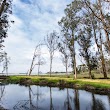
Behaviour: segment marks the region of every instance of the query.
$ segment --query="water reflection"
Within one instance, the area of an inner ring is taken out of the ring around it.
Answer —
[[[100,95],[91,93],[83,90],[71,89],[66,88],[62,90],[58,88],[48,87],[33,86],[29,86],[25,87],[26,86],[12,85],[7,85],[5,86],[0,86],[0,105],[6,109],[11,110],[110,110],[110,96],[104,95]]]
[[[2,97],[4,96],[5,92],[4,93],[5,89],[5,85],[0,85],[0,102],[2,102]]]
[[[92,105],[92,110],[106,110],[105,106],[102,100],[98,99],[96,99],[94,94],[92,92],[92,102],[93,100]]]
[[[21,101],[18,101],[18,103],[13,107],[14,110],[39,110],[41,108],[39,107],[39,100],[40,100],[40,97],[43,94],[39,93],[39,87],[38,86],[36,87],[37,88],[36,93],[33,92],[32,88],[31,88],[31,86],[26,87],[28,88],[29,96],[28,97],[29,99],[28,100],[21,100]],[[34,98],[36,98],[35,100]],[[35,97],[33,98],[33,97]],[[35,101],[36,100],[36,101]],[[36,102],[36,103],[35,103]],[[35,104],[34,103],[35,103]]]

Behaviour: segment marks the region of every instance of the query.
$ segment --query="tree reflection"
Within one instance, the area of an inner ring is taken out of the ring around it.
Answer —
[[[79,93],[77,89],[75,89],[74,92],[75,93],[74,96],[75,96],[74,99],[74,106],[75,106],[74,110],[80,110],[79,97]]]
[[[18,101],[18,103],[12,108],[15,110],[39,110],[40,109],[39,105],[39,101],[40,97],[39,99],[40,95],[43,95],[39,93],[39,89],[37,85],[37,91],[36,92],[38,93],[34,94],[31,88],[31,86],[28,86],[29,96],[29,100],[22,100]],[[34,104],[33,100],[36,96],[36,104]]]
[[[70,101],[69,91],[67,87],[67,94],[66,101],[65,99],[64,105],[66,109],[67,110],[72,110],[71,104]]]
[[[54,110],[52,98],[52,91],[50,86],[50,110]]]
[[[2,101],[2,96],[3,98],[5,91],[4,93],[5,89],[5,85],[0,85],[0,101]]]
[[[94,110],[106,110],[106,109],[103,102],[99,99],[96,99],[94,94],[92,92],[92,104],[91,109]]]
[[[108,96],[109,108],[110,106],[110,95],[108,95]]]
[[[0,85],[0,103],[2,103],[2,99],[5,94],[5,85]],[[0,110],[5,110],[5,108],[3,108],[0,104]]]

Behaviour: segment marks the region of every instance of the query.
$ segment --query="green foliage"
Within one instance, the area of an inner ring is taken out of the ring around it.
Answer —
[[[7,30],[9,26],[8,16],[10,15],[7,15],[12,13],[11,10],[11,1],[13,0],[1,0],[0,3],[0,50],[2,46],[3,47],[2,43],[4,42],[4,38],[8,37],[7,36]]]

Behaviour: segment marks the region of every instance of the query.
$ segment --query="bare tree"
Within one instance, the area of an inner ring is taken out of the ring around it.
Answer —
[[[41,56],[41,52],[39,53],[37,59],[38,57],[38,60],[36,64],[37,66],[38,64],[38,76],[40,72],[40,66],[45,64],[46,63],[44,58]]]
[[[10,62],[9,63],[10,58],[8,57],[6,52],[4,52],[3,57],[3,63],[2,61],[3,65],[3,69],[2,74],[5,70],[6,71],[6,75],[8,75],[8,66]]]
[[[52,70],[52,66],[54,54],[55,52],[58,48],[58,40],[59,36],[57,35],[56,31],[54,31],[48,35],[47,36],[44,40],[47,47],[49,51],[50,57],[50,78],[51,76]]]
[[[39,55],[39,47],[44,44],[38,44],[35,48],[34,54],[32,59],[31,66],[28,72],[28,73],[30,76],[35,66],[38,65],[35,61],[36,61],[36,59]]]

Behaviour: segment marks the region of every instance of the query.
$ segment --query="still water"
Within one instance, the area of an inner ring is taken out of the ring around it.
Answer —
[[[0,86],[0,106],[8,110],[110,110],[110,96],[104,95],[94,94],[90,92],[88,92],[84,90],[79,90],[64,88],[66,89],[61,89],[54,87],[43,87],[32,85],[34,86],[26,86],[28,87],[16,85],[11,84],[3,86],[5,85]]]

